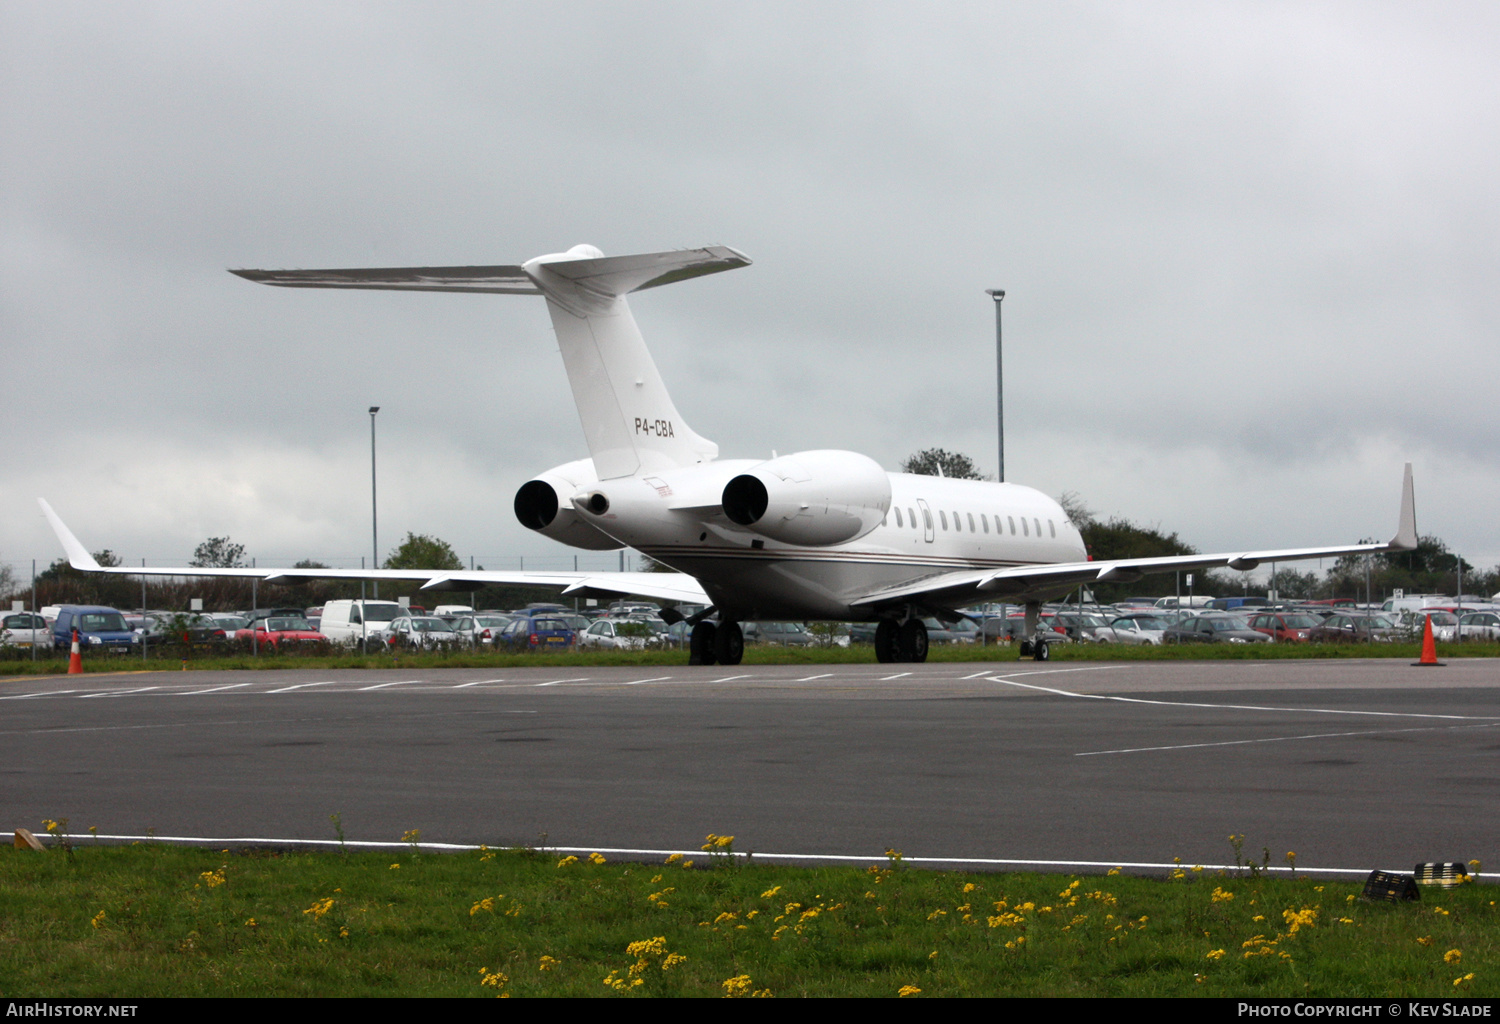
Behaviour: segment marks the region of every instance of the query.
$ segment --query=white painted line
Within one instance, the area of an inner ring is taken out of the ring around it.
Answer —
[[[667,681],[673,678],[670,676],[665,676],[661,677],[654,677],[626,682],[624,685],[638,685],[644,683],[663,681]]]
[[[547,854],[578,854],[594,852],[621,857],[668,857],[674,855],[709,860],[700,849],[661,849],[613,848],[602,846],[529,848],[426,842],[415,844],[392,841],[372,841],[254,837],[200,837],[98,834],[98,840],[192,844],[218,848],[236,844],[336,847],[371,849],[408,849],[416,844],[420,849],[458,851],[530,849]],[[902,865],[967,865],[982,867],[1096,869],[1100,874],[1114,868],[1156,871],[1191,870],[1180,861],[1160,862],[1102,861],[902,856]],[[845,855],[818,853],[778,853],[733,851],[720,855],[748,861],[755,860],[877,864],[889,862],[883,854]],[[1256,870],[1277,874],[1342,875],[1361,878],[1369,876],[1370,865],[1352,868],[1286,867],[1267,865]],[[1242,864],[1199,864],[1191,868],[1237,874],[1246,870]],[[43,842],[57,841],[57,837],[44,833],[36,837]],[[1391,865],[1382,870],[1405,871],[1410,869]],[[77,835],[71,837],[76,845],[81,843]]]
[[[903,672],[892,675],[881,677],[879,681],[886,681],[898,679],[912,675],[912,672]]]
[[[201,690],[178,692],[166,695],[196,695],[216,692],[248,686],[248,683],[240,683],[238,684],[230,684]]]
[[[83,694],[77,699],[83,699],[105,697],[112,697],[145,692],[161,688],[157,686],[149,686],[130,690],[118,691],[107,691]]]
[[[992,675],[992,681],[1058,695],[1083,699],[1103,700],[1151,705],[1231,710],[1242,710],[1287,713],[1300,713],[1430,719],[1485,722],[1500,720],[1500,716],[1475,716],[1465,715],[1330,709],[1303,707],[1283,707],[1183,702],[1134,698],[1113,695],[1083,694],[1021,682]]]
[[[0,698],[4,700],[21,699],[41,697],[55,696],[81,692],[80,691],[69,689],[70,690],[52,691],[11,695]]]
[[[1372,735],[1388,735],[1419,732],[1495,728],[1499,723],[1485,723],[1474,725],[1465,725],[1414,727],[1402,729],[1369,730],[1279,737],[1273,737],[1163,746],[1080,752],[1074,756],[1088,756],[1181,750],[1198,748],[1330,738],[1339,738]]]
[[[361,688],[356,688],[360,691],[366,691],[382,689],[393,686],[413,684],[423,682],[423,680],[407,680],[405,681],[393,681]]]
[[[986,676],[990,674],[989,669],[962,677],[962,680],[970,680]]]
[[[713,682],[724,682],[743,679],[752,678],[754,674],[742,674],[728,677],[724,677],[717,679],[711,681]]]
[[[806,681],[810,681],[832,677],[833,673],[827,673],[825,674],[815,675],[794,680],[799,682]]]
[[[284,693],[308,687],[327,685],[333,685],[335,681],[312,682],[314,683],[297,684],[282,688],[265,691],[267,693]]]
[[[480,680],[456,685],[452,688],[466,688],[486,684],[504,682],[504,678],[496,678],[498,679]]]
[[[589,681],[589,677],[580,677],[576,678],[560,679],[534,685],[538,687],[545,687],[557,685],[563,683]]]

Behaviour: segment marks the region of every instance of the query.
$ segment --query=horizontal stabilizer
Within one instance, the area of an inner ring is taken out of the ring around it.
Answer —
[[[590,247],[581,246],[560,257],[545,257],[532,262],[588,291],[607,296],[619,296],[680,281],[750,265],[750,258],[726,245],[655,253],[573,258],[574,254],[584,251],[598,252]]]
[[[538,295],[542,293],[521,266],[461,266],[455,267],[372,268],[310,270],[230,270],[235,274],[253,282],[289,287],[488,293]]]

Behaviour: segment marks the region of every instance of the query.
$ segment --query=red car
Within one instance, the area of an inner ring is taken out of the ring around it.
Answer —
[[[235,635],[238,640],[251,640],[277,648],[284,642],[293,646],[312,643],[327,643],[327,637],[313,629],[310,623],[304,618],[285,616],[278,616],[259,620],[254,625],[254,629],[240,629]]]
[[[1258,613],[1251,616],[1249,621],[1251,629],[1268,634],[1274,641],[1307,642],[1310,629],[1323,624],[1320,616],[1307,613]]]

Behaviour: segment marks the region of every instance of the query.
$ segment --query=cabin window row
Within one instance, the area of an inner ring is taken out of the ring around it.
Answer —
[[[1010,536],[1018,535],[1016,516],[980,513],[977,517],[974,513],[962,513],[955,511],[951,514],[953,532],[964,532],[966,520],[968,533],[990,533],[992,520],[995,534],[1003,536],[1006,532],[1004,527],[1008,524]],[[917,529],[919,525],[917,511],[909,506],[904,517],[902,507],[892,506],[897,527]],[[1042,537],[1041,520],[1037,517],[1028,518],[1021,516],[1019,535]],[[946,510],[939,510],[937,514],[941,529],[946,532],[950,529],[949,514]],[[922,513],[926,529],[934,530],[933,512],[924,509]],[[1055,522],[1049,518],[1047,522],[1048,535],[1055,539],[1057,535]],[[887,525],[887,520],[883,520],[882,525]]]

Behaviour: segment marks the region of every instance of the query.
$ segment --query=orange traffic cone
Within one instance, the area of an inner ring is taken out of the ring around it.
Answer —
[[[83,672],[78,632],[76,628],[72,630],[72,641],[68,672],[70,674],[79,674]]]
[[[1445,664],[1437,660],[1431,616],[1427,615],[1425,619],[1422,653],[1419,661],[1411,664],[1415,666],[1436,666],[1440,667]]]

